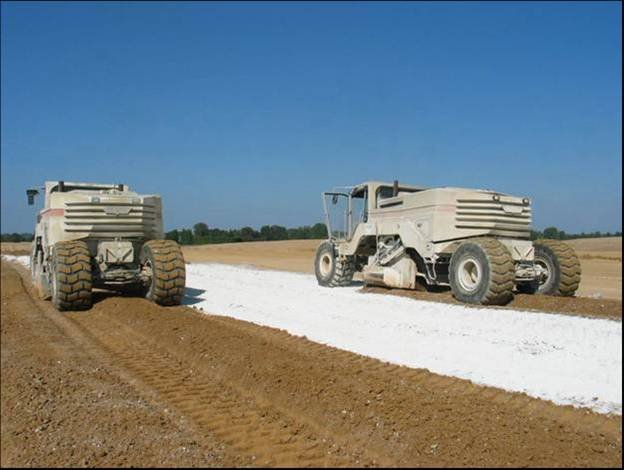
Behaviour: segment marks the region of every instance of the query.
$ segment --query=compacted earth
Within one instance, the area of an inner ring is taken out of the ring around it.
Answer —
[[[60,313],[35,296],[26,268],[2,260],[1,297],[1,466],[470,466],[621,466],[621,416],[605,415],[545,401],[415,369],[401,367],[308,341],[282,331],[224,317],[202,313],[186,307],[162,308],[141,299],[96,293],[94,306],[86,312]]]

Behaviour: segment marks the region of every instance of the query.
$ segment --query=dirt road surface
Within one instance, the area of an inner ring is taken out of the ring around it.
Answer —
[[[362,466],[392,465],[461,466],[621,466],[621,416],[607,416],[543,401],[413,369],[407,369],[313,343],[280,331],[227,318],[201,314],[185,307],[161,308],[141,299],[98,295],[94,307],[87,312],[59,314],[48,303],[35,299],[25,269],[3,261],[1,327],[2,365],[2,466],[21,465],[227,466],[232,465]]]

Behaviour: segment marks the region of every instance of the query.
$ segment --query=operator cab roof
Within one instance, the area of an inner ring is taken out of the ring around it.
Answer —
[[[365,189],[371,188],[386,187],[393,187],[395,183],[391,182],[376,181],[367,181],[357,185],[353,188],[352,193],[354,195],[360,192]],[[399,187],[399,191],[414,192],[430,189],[429,187],[404,184],[399,181],[398,185]]]
[[[104,184],[80,182],[60,181],[45,181],[45,191],[48,195],[53,192],[82,191],[98,191],[96,192],[113,190],[120,191],[128,191],[129,189],[127,185],[121,184]]]

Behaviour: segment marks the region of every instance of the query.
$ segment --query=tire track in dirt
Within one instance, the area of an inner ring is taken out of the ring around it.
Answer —
[[[538,465],[585,466],[598,465],[617,466],[621,460],[621,417],[609,417],[570,407],[562,407],[520,394],[510,394],[499,389],[478,386],[467,381],[398,366],[318,344],[282,331],[224,317],[204,315],[186,308],[162,309],[154,307],[139,299],[108,298],[95,306],[91,316],[76,315],[90,331],[124,326],[147,340],[149,344],[174,358],[187,370],[217,378],[230,389],[250,392],[253,399],[318,430],[318,434],[330,436],[352,448],[366,448],[394,466],[417,465]]]
[[[259,335],[277,348],[283,348],[285,354],[291,355],[295,353],[323,363],[334,362],[337,357],[344,363],[345,368],[372,379],[381,374],[389,374],[397,381],[419,387],[426,386],[444,390],[445,393],[458,396],[472,396],[476,400],[483,400],[502,405],[515,412],[523,411],[530,415],[546,417],[566,426],[574,425],[574,427],[590,433],[599,432],[617,439],[621,434],[621,429],[616,424],[619,418],[602,420],[597,414],[570,406],[559,406],[547,401],[534,398],[522,393],[509,392],[498,388],[478,385],[466,380],[431,373],[426,369],[414,369],[363,356],[311,341],[304,338],[291,335],[286,331],[269,328],[259,329],[256,325],[215,315],[212,320],[232,329],[236,329],[249,335]]]
[[[120,364],[153,389],[185,415],[190,417],[201,430],[208,430],[229,446],[236,453],[247,455],[253,463],[264,466],[292,466],[327,467],[357,465],[375,465],[380,463],[380,459],[367,456],[363,450],[352,450],[338,442],[329,435],[320,436],[306,424],[291,416],[284,415],[269,405],[262,406],[251,397],[244,394],[215,377],[190,368],[170,354],[158,350],[158,345],[146,339],[115,319],[111,319],[114,325],[92,325],[84,332],[93,336],[101,345],[119,359]],[[80,323],[80,318],[76,315],[75,320]]]
[[[211,435],[199,440],[185,426],[183,417],[162,409],[148,394],[141,394],[110,365],[100,350],[77,332],[72,322],[45,303],[33,298],[33,290],[24,275],[6,263],[2,263],[2,309],[1,313],[2,351],[2,415],[1,466],[163,466],[232,465],[234,461],[227,458]]]

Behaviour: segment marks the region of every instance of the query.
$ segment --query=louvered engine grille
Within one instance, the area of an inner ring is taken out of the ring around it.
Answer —
[[[530,206],[520,203],[502,202],[490,200],[466,199],[459,199],[457,202],[455,222],[455,227],[459,229],[467,229],[486,230],[502,232],[507,235],[529,236],[531,228],[531,210]]]
[[[118,234],[128,237],[141,237],[148,233],[153,232],[156,228],[156,209],[154,205],[140,203],[76,202],[65,203],[64,230],[71,233],[87,233],[94,236],[103,237],[109,237]]]

